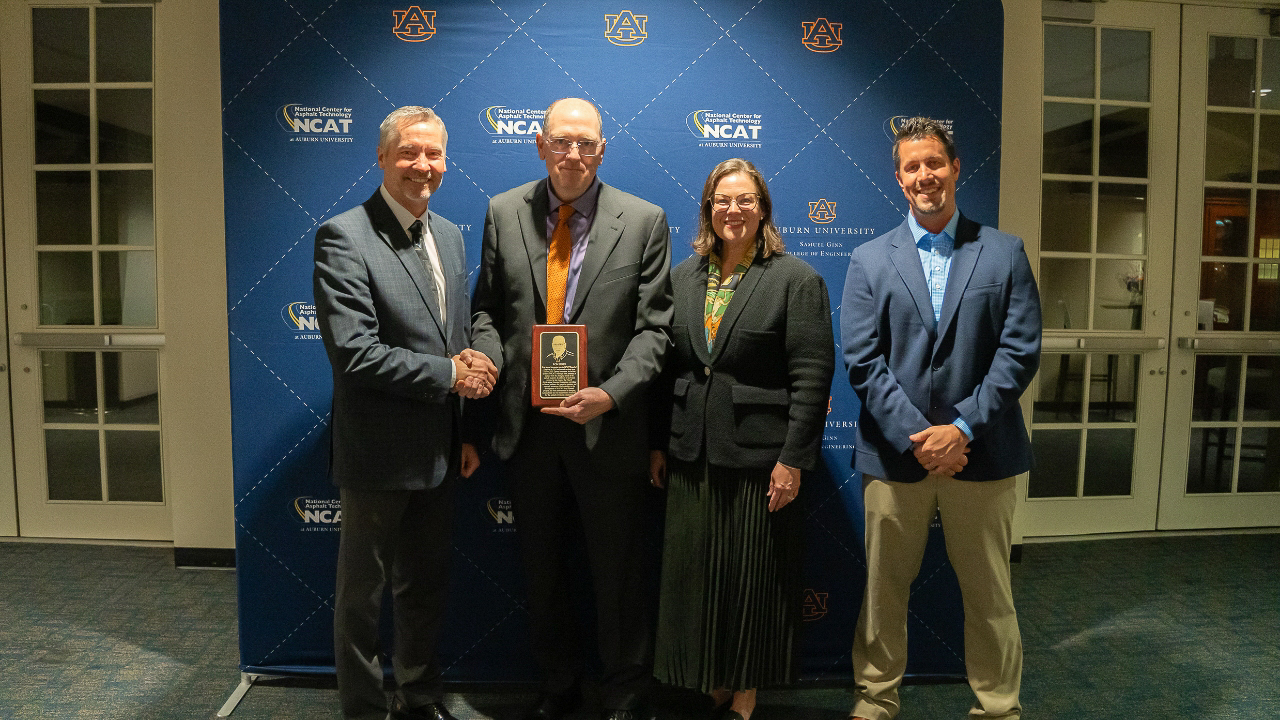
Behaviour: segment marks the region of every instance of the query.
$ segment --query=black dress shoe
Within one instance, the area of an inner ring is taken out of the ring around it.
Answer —
[[[458,720],[445,707],[442,703],[432,703],[427,705],[412,709],[398,708],[392,711],[391,717],[397,720]]]
[[[542,693],[534,704],[522,715],[522,720],[559,720],[575,710],[581,705],[582,697],[580,688],[575,687],[568,691],[558,694]]]

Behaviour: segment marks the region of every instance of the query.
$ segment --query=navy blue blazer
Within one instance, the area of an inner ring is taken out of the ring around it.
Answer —
[[[456,225],[430,211],[426,220],[437,246],[445,280],[447,311],[442,322],[434,281],[381,193],[377,190],[368,201],[325,222],[316,233],[313,285],[319,327],[333,371],[331,471],[334,484],[382,490],[417,490],[435,487],[458,473],[460,398],[451,392],[452,357],[468,346],[470,333],[463,239]]]
[[[967,466],[955,477],[966,480],[996,480],[1026,472],[1032,465],[1031,447],[1018,401],[1039,368],[1042,323],[1038,289],[1021,239],[961,216],[940,320],[936,321],[918,251],[907,222],[855,249],[848,268],[841,310],[841,336],[848,378],[862,404],[853,466],[864,473],[901,482],[921,481],[927,473],[913,455],[909,435],[962,417],[973,432]]]

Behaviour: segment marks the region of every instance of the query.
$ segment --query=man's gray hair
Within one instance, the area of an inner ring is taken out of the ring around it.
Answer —
[[[442,145],[447,146],[447,132],[444,122],[432,109],[420,106],[404,106],[392,111],[381,123],[379,134],[379,151],[385,151],[399,143],[401,130],[405,127],[421,122],[438,126],[441,132]]]

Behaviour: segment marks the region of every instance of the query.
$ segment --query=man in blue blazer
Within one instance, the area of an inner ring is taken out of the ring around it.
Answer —
[[[1030,444],[1018,401],[1039,366],[1041,319],[1038,289],[1020,239],[966,218],[956,210],[955,193],[960,164],[949,132],[934,120],[911,117],[897,131],[893,153],[897,180],[911,208],[906,220],[895,229],[855,249],[849,265],[841,310],[841,336],[850,382],[862,403],[854,465],[863,474],[868,580],[853,647],[856,698],[851,716],[871,720],[893,719],[900,709],[898,690],[906,665],[906,617],[910,585],[919,570],[932,519],[941,514],[948,555],[961,587],[965,621],[966,671],[976,698],[970,718],[1020,718],[1021,643],[1011,592],[1009,564],[1016,475],[1031,468]]]
[[[382,185],[366,202],[325,222],[316,233],[313,284],[319,327],[333,371],[332,477],[340,492],[343,514],[337,572],[334,625],[336,669],[344,718],[453,720],[441,702],[441,673],[435,651],[444,608],[452,515],[452,481],[457,475],[469,476],[480,463],[474,446],[460,443],[460,398],[485,396],[498,377],[495,366],[469,347],[470,323],[463,241],[457,226],[427,209],[430,196],[439,188],[445,168],[446,128],[432,110],[410,105],[393,111],[381,124],[377,162],[384,172]],[[397,686],[394,708],[383,692],[379,634],[380,605],[389,575],[393,586],[395,640],[393,660]]]

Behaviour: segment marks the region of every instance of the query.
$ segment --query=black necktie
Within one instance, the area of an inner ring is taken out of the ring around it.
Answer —
[[[425,244],[422,220],[416,220],[409,226],[409,233],[416,253],[423,267],[428,285],[435,294],[437,302],[443,312],[444,299],[440,290],[437,286],[435,271]]]

